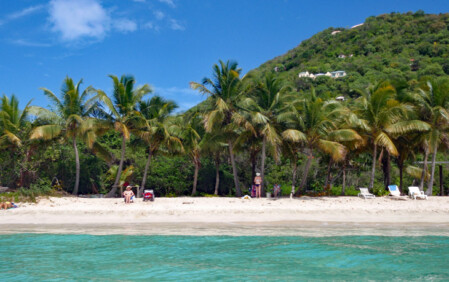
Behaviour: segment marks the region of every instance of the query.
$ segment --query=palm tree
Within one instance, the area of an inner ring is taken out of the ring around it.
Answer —
[[[54,112],[40,107],[33,106],[30,111],[38,117],[38,123],[44,123],[33,129],[31,134],[30,139],[38,139],[49,140],[60,137],[71,142],[75,153],[76,171],[76,175],[74,187],[72,194],[78,194],[80,173],[80,164],[77,143],[77,137],[84,135],[87,139],[87,143],[92,143],[93,134],[85,134],[83,127],[90,115],[97,107],[96,96],[88,99],[89,95],[94,93],[94,89],[90,86],[80,93],[80,87],[82,79],[75,85],[71,78],[66,77],[61,88],[61,100],[51,91],[45,88],[41,88],[46,96],[54,103]]]
[[[301,152],[301,145],[296,142],[292,142],[287,140],[288,139],[283,139],[283,141],[281,147],[282,155],[286,157],[290,160],[292,171],[292,185],[290,197],[292,197],[295,193],[296,188],[297,170],[298,161],[299,157],[299,153]]]
[[[258,156],[262,149],[261,141],[256,132],[253,126],[251,126],[246,128],[246,130],[240,130],[238,138],[234,141],[234,151],[237,152],[243,152],[241,153],[247,152],[249,156],[249,161],[251,164],[251,185],[256,175],[256,171]]]
[[[199,144],[202,154],[210,154],[214,160],[216,177],[214,193],[216,195],[218,195],[219,186],[220,182],[220,167],[222,151],[227,147],[224,136],[220,135],[220,132],[213,132],[209,133],[206,133],[201,140],[200,144]]]
[[[21,136],[26,126],[26,123],[29,112],[31,100],[21,112],[19,106],[19,102],[15,95],[11,95],[10,99],[4,94],[0,101],[0,148],[11,147],[19,147],[23,144],[22,136]]]
[[[171,128],[181,140],[185,151],[189,156],[193,162],[195,167],[194,174],[194,179],[192,191],[191,196],[195,195],[197,191],[198,174],[201,164],[201,148],[200,144],[204,129],[201,122],[202,118],[198,113],[193,112],[180,116],[176,117],[173,121]]]
[[[250,96],[242,101],[242,107],[248,117],[246,118],[251,124],[254,127],[256,135],[262,137],[262,154],[261,161],[262,193],[263,193],[265,169],[266,150],[268,145],[270,146],[272,155],[275,159],[279,158],[281,139],[280,133],[281,131],[281,126],[277,119],[278,115],[283,112],[288,96],[284,93],[288,88],[283,84],[281,80],[277,79],[273,73],[266,73],[261,81],[256,81],[253,89],[250,93]]]
[[[449,78],[445,77],[430,80],[424,85],[420,87],[418,92],[414,97],[418,110],[419,115],[423,121],[428,123],[427,124],[431,127],[427,135],[427,141],[429,145],[426,149],[426,157],[429,149],[432,154],[432,158],[430,178],[426,192],[427,195],[432,195],[436,157],[438,147],[441,142],[448,142],[449,138],[448,132],[449,126],[449,113],[448,109],[449,105]]]
[[[141,131],[139,135],[146,143],[148,147],[148,156],[140,188],[142,190],[144,189],[147,177],[148,169],[149,169],[152,157],[160,150],[161,146],[164,146],[170,150],[182,149],[182,144],[179,138],[173,135],[168,125],[167,120],[169,116],[178,106],[174,101],[166,100],[159,96],[154,96],[148,101],[143,101],[139,102],[139,110],[146,122],[146,127]],[[138,190],[137,193],[137,198],[142,191]]]
[[[237,196],[241,196],[241,192],[234,155],[234,142],[236,138],[235,130],[241,120],[241,116],[239,115],[237,105],[243,93],[242,89],[242,85],[240,77],[241,70],[236,62],[230,61],[224,62],[220,60],[218,65],[214,63],[213,70],[213,78],[204,78],[201,83],[191,82],[191,87],[209,96],[206,103],[210,105],[204,116],[204,126],[207,132],[214,130],[221,130],[227,137],[228,148],[233,170],[234,182]]]
[[[394,87],[386,81],[375,86],[371,86],[364,90],[357,90],[362,95],[356,101],[354,107],[354,112],[359,118],[357,126],[362,130],[365,131],[373,146],[372,165],[369,187],[371,190],[374,185],[374,180],[378,146],[384,149],[391,155],[398,156],[398,151],[393,141],[394,136],[415,131],[423,131],[428,130],[428,125],[418,120],[407,120],[409,116],[413,111],[412,105],[404,103],[400,103],[396,98],[396,91]]]
[[[304,168],[303,177],[298,192],[304,189],[311,164],[314,157],[314,152],[317,150],[330,155],[334,161],[338,161],[343,160],[346,154],[346,149],[341,143],[331,140],[349,140],[362,139],[353,129],[339,129],[338,125],[340,121],[345,114],[344,109],[338,101],[329,101],[325,102],[321,98],[317,98],[313,88],[311,94],[307,93],[304,97],[299,97],[292,103],[287,112],[283,113],[278,116],[279,121],[286,122],[288,129],[282,132],[282,138],[301,147],[301,152],[307,156],[307,161]]]
[[[122,138],[121,155],[117,175],[111,190],[107,195],[107,197],[112,197],[116,194],[119,184],[125,156],[126,142],[129,139],[131,130],[141,128],[144,123],[141,113],[137,111],[138,104],[144,96],[152,92],[152,90],[148,84],[138,87],[134,89],[135,80],[133,76],[128,76],[124,75],[119,79],[117,76],[109,75],[113,82],[113,87],[112,100],[101,90],[97,90],[99,99],[103,102],[108,112],[104,111],[102,113],[113,128],[120,133]],[[122,194],[122,186],[120,186],[120,191]]]
[[[27,123],[31,100],[22,111],[19,108],[19,100],[12,94],[10,99],[4,94],[0,101],[0,149],[16,149],[23,147],[24,139],[28,137],[30,127],[28,121]],[[29,160],[32,150],[30,146],[26,150],[25,157],[20,169],[20,186],[23,186],[24,176],[24,166]],[[15,160],[15,154],[12,158],[13,162],[12,166],[14,169],[16,165]],[[9,150],[13,154],[14,150]],[[10,181],[14,183],[14,180]]]

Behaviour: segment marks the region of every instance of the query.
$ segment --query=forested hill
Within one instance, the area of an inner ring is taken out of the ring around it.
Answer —
[[[392,79],[406,81],[412,88],[420,78],[427,75],[434,76],[449,74],[449,14],[425,14],[422,10],[415,13],[410,12],[405,14],[393,13],[370,17],[361,25],[350,28],[329,28],[304,41],[300,45],[286,53],[261,65],[257,70],[264,72],[269,71],[277,71],[281,77],[285,77],[295,82],[299,90],[306,89],[313,85],[319,94],[326,93],[330,96],[345,95],[351,95],[352,89],[365,87],[369,83],[374,83],[386,79]],[[324,76],[314,78],[298,78],[298,73],[307,71],[312,74],[340,71],[345,71],[347,75],[341,78],[332,78]]]

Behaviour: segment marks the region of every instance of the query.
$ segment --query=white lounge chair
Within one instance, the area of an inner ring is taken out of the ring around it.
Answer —
[[[371,198],[375,198],[375,195],[374,195],[370,193],[369,192],[368,188],[358,188],[360,189],[360,193],[358,195],[359,197],[363,197],[364,199]]]
[[[397,185],[390,185],[389,184],[388,189],[390,193],[391,199],[400,200],[406,200],[409,198],[406,196],[401,196],[400,190],[399,189]]]
[[[391,196],[400,197],[401,195],[397,185],[388,185],[388,189],[390,193]]]
[[[425,199],[427,200],[428,199],[427,195],[425,195],[423,191],[420,191],[419,187],[415,186],[410,186],[412,187],[408,187],[409,191],[409,196],[415,200],[418,198]]]

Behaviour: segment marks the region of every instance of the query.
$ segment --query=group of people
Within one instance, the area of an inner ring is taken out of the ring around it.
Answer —
[[[256,175],[253,182],[254,182],[254,184],[251,189],[251,197],[260,198],[261,198],[261,194],[262,178],[260,175],[260,173],[256,173]],[[279,184],[275,184],[273,188],[273,191],[274,197],[278,197],[281,188]]]

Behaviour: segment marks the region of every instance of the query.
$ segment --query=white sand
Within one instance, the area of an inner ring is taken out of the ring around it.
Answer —
[[[427,200],[409,200],[403,201],[395,200],[385,197],[364,200],[356,197],[324,197],[314,198],[306,197],[291,199],[285,198],[276,200],[262,199],[216,198],[158,198],[153,202],[144,202],[140,199],[136,199],[135,203],[125,204],[122,199],[96,199],[71,197],[55,198],[41,198],[37,204],[19,204],[19,208],[0,212],[0,224],[20,224],[71,223],[75,224],[100,223],[115,224],[119,223],[173,222],[211,222],[209,223],[303,221],[392,223],[449,223],[449,197],[431,197]]]
[[[214,229],[213,234],[227,234],[227,230],[238,227],[240,234],[252,234],[254,229],[266,230],[256,234],[263,234],[268,228],[275,233],[278,229],[292,230],[300,226],[312,227],[335,226],[345,229],[363,226],[375,229],[381,227],[419,227],[423,229],[434,228],[449,230],[449,197],[431,197],[427,200],[394,200],[388,197],[383,197],[366,200],[355,197],[328,197],[312,198],[306,197],[291,199],[286,198],[274,200],[266,199],[212,198],[158,198],[153,202],[143,202],[141,198],[130,204],[125,204],[122,199],[98,199],[66,197],[62,198],[44,198],[39,200],[37,204],[21,204],[18,208],[0,212],[0,232],[47,232],[62,232],[75,233],[80,230],[94,230],[102,234],[118,233],[137,234],[143,230],[147,233],[194,234]],[[155,231],[156,225],[160,232]]]

